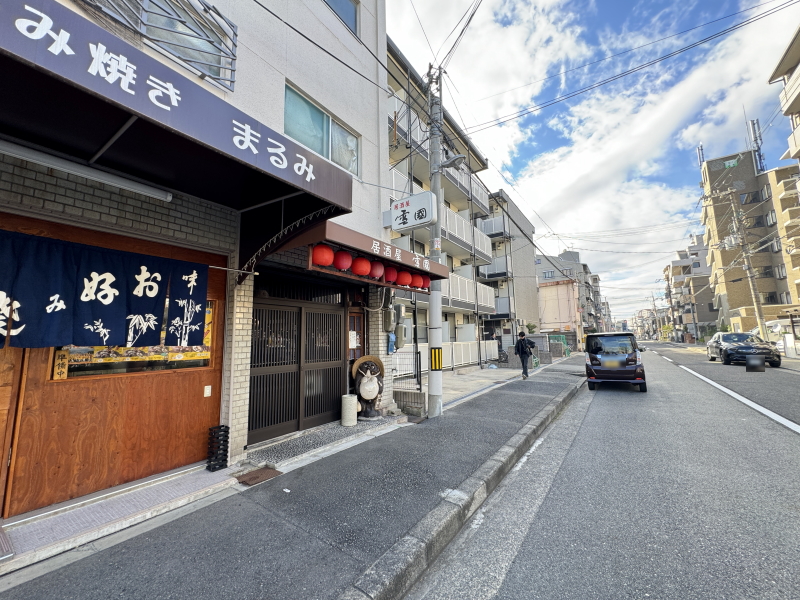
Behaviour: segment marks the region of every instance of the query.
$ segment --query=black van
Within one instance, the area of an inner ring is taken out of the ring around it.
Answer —
[[[588,381],[588,389],[593,390],[596,384],[602,382],[627,382],[638,386],[640,392],[647,392],[645,373],[640,353],[646,349],[638,347],[634,334],[629,332],[614,332],[608,333],[588,334],[586,338],[586,370]]]

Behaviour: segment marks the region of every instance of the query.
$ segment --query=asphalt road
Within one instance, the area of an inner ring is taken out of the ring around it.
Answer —
[[[708,360],[704,345],[697,346],[645,342],[649,349],[672,360],[675,365],[682,365],[702,375],[776,413],[800,425],[800,361],[784,360],[782,368],[773,368],[766,364],[764,373],[747,372],[744,363],[725,365],[719,360],[712,362]],[[702,385],[699,380],[694,385]]]
[[[408,600],[629,598],[644,599],[800,599],[800,436],[652,352],[644,354],[649,390],[644,395],[626,384],[602,384],[592,393],[585,388],[507,478],[407,596]],[[768,370],[757,386],[765,396],[779,396],[799,375]],[[712,366],[708,369],[729,372],[725,378],[745,378],[744,368]]]

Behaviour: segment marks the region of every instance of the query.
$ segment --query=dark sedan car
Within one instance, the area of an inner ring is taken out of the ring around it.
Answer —
[[[588,334],[586,340],[586,361],[587,385],[590,390],[594,390],[597,383],[606,382],[627,382],[637,386],[640,392],[647,392],[645,374],[640,353],[644,348],[639,347],[633,333],[618,332],[616,333]]]
[[[747,333],[720,333],[714,335],[707,345],[707,352],[708,360],[714,361],[718,358],[722,359],[723,364],[728,365],[735,361],[746,362],[748,357],[757,356],[764,356],[764,361],[776,368],[781,366],[781,356],[776,346],[763,340],[757,336]]]

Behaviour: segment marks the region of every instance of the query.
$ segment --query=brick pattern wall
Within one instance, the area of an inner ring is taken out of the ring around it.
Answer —
[[[226,317],[226,362],[223,374],[223,390],[227,393],[223,396],[221,409],[222,423],[230,426],[229,455],[229,465],[238,462],[247,457],[244,448],[247,443],[250,387],[251,340],[253,301],[253,276],[248,277],[243,284],[235,286],[236,275],[232,273],[229,277],[228,300],[228,309]]]
[[[392,380],[391,374],[392,360],[388,352],[388,333],[383,332],[382,311],[367,311],[367,323],[369,342],[369,350],[370,354],[378,356],[383,363],[385,368],[384,387],[380,405],[376,407],[384,414],[390,410],[397,409],[397,405],[393,399]],[[382,287],[378,286],[369,286],[368,293],[368,308],[380,308],[383,297]]]
[[[236,211],[202,200],[175,195],[169,203],[6,155],[0,154],[0,210],[101,231],[227,255],[229,266],[235,267],[237,262],[239,216]],[[253,291],[252,276],[239,286],[235,286],[236,274],[230,273],[226,306],[226,333],[221,400],[220,422],[231,427],[229,459],[231,464],[244,458],[248,426],[250,350]]]
[[[169,203],[3,154],[0,154],[0,207],[6,211],[141,238],[224,254],[236,252],[238,240],[238,212],[209,202],[175,195]]]

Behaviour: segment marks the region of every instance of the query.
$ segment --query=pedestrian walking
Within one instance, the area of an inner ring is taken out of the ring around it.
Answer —
[[[537,347],[533,340],[528,340],[524,332],[519,332],[518,336],[518,340],[515,346],[514,353],[519,356],[522,364],[522,379],[528,379],[528,364],[530,357],[533,353],[533,348]]]

